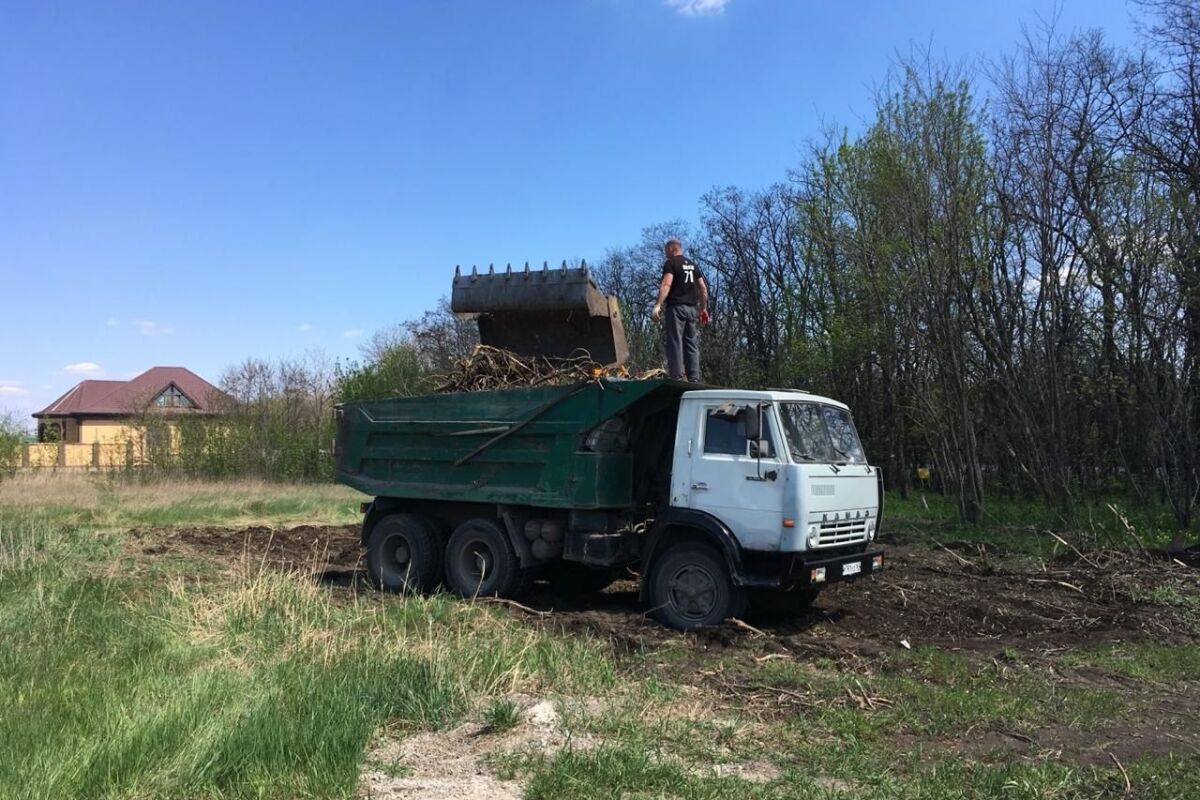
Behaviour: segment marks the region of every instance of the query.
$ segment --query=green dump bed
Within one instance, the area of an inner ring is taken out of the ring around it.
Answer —
[[[679,396],[695,385],[665,380],[604,380],[577,385],[435,395],[343,404],[338,407],[336,450],[337,480],[372,496],[512,504],[554,508],[619,509],[639,503],[644,488],[669,468]],[[588,445],[589,433],[613,418],[603,432]]]

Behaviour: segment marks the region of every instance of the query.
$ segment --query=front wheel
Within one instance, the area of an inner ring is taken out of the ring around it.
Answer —
[[[667,626],[684,631],[720,624],[725,619],[739,615],[744,607],[744,593],[733,582],[725,561],[715,549],[705,544],[694,542],[684,542],[668,548],[655,559],[649,574],[649,596],[654,615]]]

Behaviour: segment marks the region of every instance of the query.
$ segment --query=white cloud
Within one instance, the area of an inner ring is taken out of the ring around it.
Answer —
[[[75,374],[93,375],[103,373],[103,368],[99,365],[92,362],[77,362],[79,363],[69,364],[63,367],[63,371],[68,373]]]
[[[133,324],[141,335],[145,336],[164,335],[169,335],[175,332],[173,328],[163,326],[152,320],[136,320]]]
[[[674,9],[677,13],[683,16],[695,17],[721,14],[731,0],[666,0],[667,5]]]
[[[312,331],[314,326],[312,324],[305,322],[295,327],[295,331],[298,333],[307,333]]]
[[[354,338],[362,335],[363,331],[360,329],[354,328],[356,329],[349,329],[342,332],[342,336],[348,338]]]
[[[96,363],[89,361],[81,361],[78,363],[68,363],[68,365],[62,368],[62,372],[69,372],[74,375],[97,375],[104,372],[104,368]]]
[[[119,326],[120,320],[114,317],[109,317],[105,324],[107,328],[115,328]]]
[[[0,385],[0,396],[22,396],[30,394],[27,390],[19,386],[7,385]]]

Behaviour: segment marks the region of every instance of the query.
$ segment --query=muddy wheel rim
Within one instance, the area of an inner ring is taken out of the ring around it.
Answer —
[[[410,545],[404,536],[397,534],[387,540],[383,549],[385,556],[385,567],[387,572],[407,582],[412,565],[412,555]]]
[[[402,569],[408,565],[411,559],[411,550],[406,540],[400,539],[395,545],[393,552],[393,560],[396,566]]]
[[[719,591],[717,579],[708,569],[696,564],[689,564],[679,568],[671,575],[667,585],[669,601],[683,617],[693,620],[699,620],[708,617],[716,607]]]
[[[476,591],[492,574],[494,567],[495,557],[490,548],[484,542],[476,541],[470,543],[463,549],[460,559],[460,568],[469,588]]]

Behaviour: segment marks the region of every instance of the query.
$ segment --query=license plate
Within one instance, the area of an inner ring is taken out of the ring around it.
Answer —
[[[842,576],[848,576],[858,574],[862,572],[862,566],[861,562],[852,562],[842,565]]]

